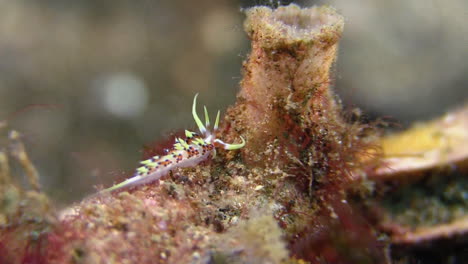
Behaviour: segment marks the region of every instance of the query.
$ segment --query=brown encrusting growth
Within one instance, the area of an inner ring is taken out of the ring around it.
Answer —
[[[38,175],[27,156],[19,138],[11,138],[17,151],[15,156],[26,172],[33,191],[25,192],[12,183],[7,152],[0,152],[1,212],[0,217],[0,263],[86,263],[365,263],[391,263],[388,243],[400,243],[398,239],[417,240],[418,231],[405,236],[397,232],[402,227],[392,220],[392,209],[384,206],[386,202],[381,196],[387,188],[383,179],[391,179],[392,170],[385,171],[390,154],[380,147],[379,139],[372,126],[350,121],[344,115],[339,102],[332,91],[330,73],[344,25],[343,17],[330,7],[299,8],[296,4],[277,8],[257,7],[246,10],[245,30],[252,41],[252,52],[244,64],[244,76],[236,104],[229,109],[218,132],[228,142],[243,136],[248,143],[238,151],[219,151],[217,156],[193,168],[178,168],[155,183],[88,197],[81,202],[59,212],[53,210],[47,198],[40,190]],[[435,234],[446,233],[450,228],[467,227],[456,214],[451,214],[457,226],[440,225],[432,233],[422,228],[428,241]],[[454,194],[446,197],[460,203],[460,190],[447,181],[446,186]],[[378,185],[372,187],[367,178],[378,179]],[[145,154],[157,154],[150,148]],[[385,231],[391,238],[381,238]]]
[[[246,11],[245,29],[252,42],[252,50],[250,55],[244,63],[244,78],[241,83],[241,89],[238,102],[230,114],[236,119],[236,127],[245,128],[249,143],[245,151],[252,150],[257,153],[266,149],[272,138],[282,139],[293,131],[287,130],[292,126],[297,126],[297,132],[312,135],[310,130],[319,123],[329,122],[328,117],[335,119],[339,118],[337,105],[330,90],[330,69],[335,59],[339,40],[341,36],[344,24],[344,19],[332,9],[326,7],[301,9],[297,6],[292,5],[287,7],[281,7],[275,10],[265,7],[252,8]]]
[[[296,4],[274,10],[266,7],[248,9],[245,29],[252,41],[252,52],[244,64],[244,78],[241,83],[241,88],[236,105],[229,109],[227,116],[230,133],[242,133],[248,140],[248,144],[241,151],[245,164],[282,170],[283,176],[294,170],[296,182],[301,182],[311,189],[314,182],[327,181],[339,182],[349,180],[351,176],[350,172],[358,161],[358,157],[368,155],[367,151],[372,145],[370,138],[364,139],[369,127],[359,124],[346,122],[342,115],[341,107],[331,89],[330,70],[335,59],[339,40],[345,23],[342,17],[329,7],[299,8]],[[296,174],[303,174],[304,178]]]
[[[347,122],[343,116],[341,106],[330,88],[331,84],[330,70],[335,59],[339,40],[344,26],[344,19],[329,7],[300,8],[294,5],[273,10],[264,6],[247,10],[245,29],[252,42],[252,52],[244,64],[244,76],[236,105],[228,110],[229,127],[246,137],[248,144],[240,150],[245,166],[253,171],[259,171],[248,178],[274,195],[270,198],[282,208],[279,213],[285,220],[279,221],[285,231],[285,239],[291,246],[291,254],[313,262],[317,257],[335,263],[364,260],[368,263],[378,263],[383,257],[383,251],[372,231],[363,225],[362,220],[354,223],[365,243],[363,247],[371,248],[368,253],[355,259],[352,254],[341,254],[335,251],[336,256],[323,255],[332,248],[336,249],[337,243],[354,244],[358,241],[352,235],[346,238],[339,230],[339,239],[327,231],[318,233],[317,226],[325,230],[337,228],[342,231],[346,225],[343,220],[348,219],[352,222],[353,209],[346,201],[346,187],[353,178],[353,172],[364,168],[363,160],[374,161],[378,153],[369,151],[374,145],[367,125]]]

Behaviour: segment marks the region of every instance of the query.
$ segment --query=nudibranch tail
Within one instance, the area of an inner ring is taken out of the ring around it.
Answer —
[[[245,141],[243,137],[240,137],[242,142],[239,144],[229,144],[215,138],[215,133],[218,128],[220,116],[220,112],[218,110],[214,125],[213,131],[209,131],[210,122],[208,112],[206,107],[204,107],[205,126],[198,116],[196,109],[196,102],[198,94],[196,94],[192,106],[192,114],[195,121],[201,134],[185,130],[185,140],[181,138],[176,138],[172,149],[165,156],[154,156],[149,159],[140,162],[141,166],[137,168],[134,177],[128,179],[120,183],[102,191],[103,192],[110,192],[121,188],[128,187],[151,182],[159,179],[173,169],[180,167],[192,167],[207,159],[211,154],[215,157],[216,153],[215,145],[220,145],[227,150],[234,150],[239,149],[245,146]]]
[[[136,176],[131,178],[130,178],[124,181],[109,188],[103,190],[100,192],[110,192],[124,187],[128,187],[131,186],[140,180],[141,180],[141,176]]]

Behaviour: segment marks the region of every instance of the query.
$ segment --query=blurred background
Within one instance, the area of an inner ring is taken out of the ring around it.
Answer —
[[[163,139],[179,129],[194,128],[190,107],[194,94],[200,92],[199,102],[205,104],[212,113],[233,103],[241,76],[241,63],[248,56],[249,44],[242,27],[244,16],[240,10],[258,4],[275,6],[293,1],[229,0],[208,1],[168,0],[76,0],[72,1],[56,0],[0,0],[0,121],[8,121],[8,127],[1,129],[0,147],[7,147],[6,132],[12,128],[20,131],[33,161],[38,167],[45,190],[63,206],[93,192],[96,185],[109,186],[134,170],[142,154],[142,146]],[[435,0],[357,1],[336,0],[332,1],[294,1],[303,6],[327,4],[336,7],[346,18],[345,30],[337,63],[334,69],[334,85],[348,110],[358,106],[369,119],[387,117],[404,127],[417,120],[428,120],[465,103],[468,96],[468,44],[467,2],[462,0]]]

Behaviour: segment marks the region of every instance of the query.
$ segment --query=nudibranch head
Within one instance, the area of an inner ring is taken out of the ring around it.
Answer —
[[[209,117],[206,106],[204,106],[205,122],[204,126],[202,122],[198,116],[196,109],[196,105],[198,93],[194,97],[192,108],[192,114],[195,121],[201,134],[205,137],[204,139],[207,143],[214,144],[218,144],[223,146],[227,150],[234,150],[239,149],[245,146],[245,142],[244,137],[240,136],[242,142],[239,144],[230,144],[226,143],[219,139],[215,139],[215,133],[218,128],[220,113],[219,109],[217,114],[213,128],[213,131],[209,131],[210,122]]]

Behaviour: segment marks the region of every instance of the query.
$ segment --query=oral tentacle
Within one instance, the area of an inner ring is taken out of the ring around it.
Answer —
[[[230,144],[226,143],[219,139],[215,139],[214,142],[218,143],[224,146],[224,149],[229,150],[234,150],[239,149],[245,146],[245,141],[243,137],[241,135],[240,137],[242,142],[239,144]]]

